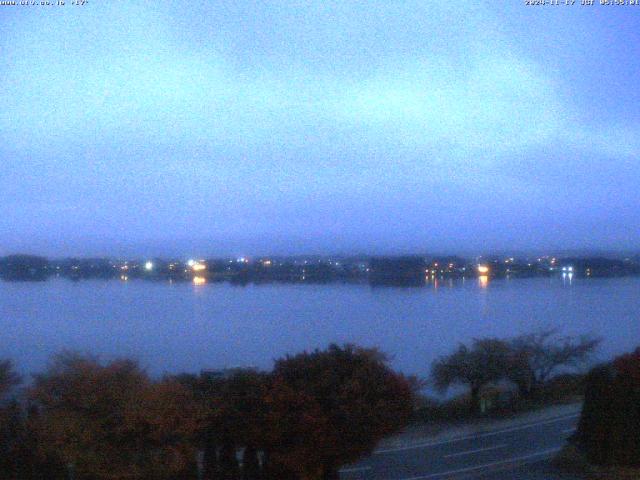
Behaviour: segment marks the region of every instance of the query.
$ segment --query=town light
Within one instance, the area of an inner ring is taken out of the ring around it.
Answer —
[[[485,265],[478,265],[477,269],[479,274],[485,275],[489,273],[489,267]]]
[[[148,260],[145,264],[145,270],[148,271],[152,271],[154,267],[154,266],[153,262],[149,261]]]
[[[203,263],[199,262],[195,262],[191,267],[194,272],[202,271],[206,269],[206,265]]]

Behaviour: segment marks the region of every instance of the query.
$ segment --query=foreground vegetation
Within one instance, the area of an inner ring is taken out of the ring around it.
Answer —
[[[620,356],[610,363],[597,366],[590,371],[585,380],[585,400],[577,432],[555,460],[557,466],[574,474],[593,480],[628,480],[640,478],[640,347],[633,352]]]
[[[489,338],[475,339],[468,345],[462,344],[452,353],[436,360],[432,366],[431,384],[443,393],[453,386],[467,386],[469,391],[468,406],[470,415],[475,416],[500,407],[521,408],[544,405],[563,398],[568,398],[580,393],[582,382],[580,375],[570,374],[585,368],[600,344],[600,339],[587,336],[577,337],[561,336],[556,329],[548,329],[508,339]],[[462,402],[450,402],[444,407],[451,409]]]
[[[103,364],[90,357],[69,353],[56,356],[48,370],[35,376],[22,402],[11,401],[2,408],[0,439],[0,477],[4,479],[162,479],[183,480],[199,478],[210,479],[276,479],[325,480],[338,478],[338,468],[371,452],[379,440],[403,427],[409,420],[415,403],[415,382],[391,370],[384,355],[374,349],[332,345],[326,350],[290,356],[277,360],[271,373],[246,370],[225,374],[181,375],[154,381],[133,361],[121,360]],[[6,395],[20,380],[6,360],[0,366],[0,394]]]
[[[591,370],[586,380],[586,392],[583,410],[575,440],[590,462],[597,465],[609,465],[635,467],[640,467],[640,347],[633,352],[616,358],[611,364],[601,365]]]
[[[640,350],[582,374],[600,342],[592,337],[562,337],[553,329],[506,339],[477,339],[434,361],[429,383],[444,392],[454,385],[466,386],[469,394],[445,401],[433,401],[418,393],[424,383],[390,370],[386,356],[375,349],[332,345],[325,349],[277,359],[271,373],[247,369],[170,376],[154,380],[135,362],[126,359],[103,363],[89,356],[66,352],[54,357],[47,370],[34,376],[31,382],[18,389],[22,382],[10,361],[0,361],[0,478],[11,480],[59,479],[104,480],[136,479],[201,480],[337,480],[339,468],[371,453],[379,441],[417,420],[437,425],[481,415],[509,413],[584,397],[585,405],[574,448],[592,464],[637,466],[640,459]]]

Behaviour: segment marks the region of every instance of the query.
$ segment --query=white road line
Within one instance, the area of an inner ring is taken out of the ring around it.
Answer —
[[[465,436],[442,441],[429,442],[400,447],[394,447],[375,451],[374,454],[381,454],[418,449],[428,447],[453,443],[471,439],[482,438],[510,432],[534,427],[553,423],[578,417],[580,413],[559,417],[544,421],[533,423],[520,425],[501,430]]]
[[[498,445],[490,447],[476,449],[457,453],[442,456],[444,457],[442,458],[451,458],[456,457],[473,454],[502,448],[507,447],[507,444],[500,444],[502,445]]]
[[[546,456],[559,451],[563,447],[558,447],[556,448],[542,451],[531,454],[515,457],[508,459],[470,467],[438,473],[435,473],[422,476],[418,476],[401,479],[402,480],[425,480],[433,478],[442,477],[449,475],[453,475],[475,471],[490,467],[498,466],[520,461],[532,459],[533,458]]]
[[[340,469],[339,472],[340,473],[348,473],[353,472],[366,471],[371,470],[372,467],[355,467],[351,468]]]
[[[568,428],[570,429],[566,429],[562,430],[562,433],[572,433],[576,431],[576,428]]]

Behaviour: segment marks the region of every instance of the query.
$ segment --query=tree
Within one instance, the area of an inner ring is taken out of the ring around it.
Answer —
[[[611,449],[611,434],[610,436],[612,418],[610,414],[612,413],[611,406],[616,397],[613,386],[615,372],[610,365],[601,365],[593,368],[587,375],[585,381],[585,398],[577,431],[576,438],[593,464],[607,464]]]
[[[0,360],[0,399],[11,390],[14,386],[18,385],[21,381],[21,377],[16,373],[14,369],[13,364],[10,360]]]
[[[640,387],[640,346],[634,352],[622,355],[616,358],[613,363],[614,366],[619,375],[627,381],[631,386]]]
[[[236,479],[240,478],[251,480],[257,478],[259,468],[258,451],[264,448],[265,414],[265,396],[268,383],[268,374],[251,369],[238,369],[226,374],[218,374],[204,373],[199,376],[181,375],[178,380],[191,389],[204,412],[204,420],[201,425],[198,436],[200,448],[204,451],[205,478]],[[243,468],[239,467],[235,452],[243,448]]]
[[[23,437],[23,413],[17,401],[12,401],[0,408],[0,478],[7,479],[18,478],[19,456],[21,450]]]
[[[584,404],[576,436],[578,443],[584,450],[590,462],[595,464],[604,465],[640,466],[640,347],[635,352],[618,357],[610,364],[593,368],[587,376]]]
[[[5,478],[11,478],[15,475],[16,465],[15,459],[20,439],[22,426],[21,409],[16,401],[12,401],[5,405],[2,401],[21,380],[20,376],[15,371],[11,360],[0,360],[0,403],[0,436],[0,477]]]
[[[49,274],[49,262],[46,258],[37,256],[20,254],[18,255],[11,255],[6,257],[0,258],[0,276],[7,280],[24,281],[39,281],[46,280]]]
[[[260,478],[261,472],[260,463],[258,457],[258,453],[254,445],[250,445],[245,448],[243,452],[242,471],[242,480],[256,480]]]
[[[331,345],[327,350],[302,353],[277,360],[273,372],[271,385],[266,398],[267,414],[268,457],[295,473],[303,480],[338,479],[338,470],[342,465],[353,462],[372,452],[379,440],[405,426],[412,412],[414,403],[414,386],[411,380],[391,370],[387,364],[387,358],[377,350],[359,348],[352,345],[339,346]]]
[[[55,357],[53,363],[45,373],[36,376],[28,397],[37,406],[37,413],[31,422],[41,458],[55,458],[74,469],[77,479],[119,479],[168,478],[188,471],[195,458],[195,449],[191,446],[190,437],[197,426],[198,412],[187,389],[173,381],[152,382],[133,360],[119,360],[103,365],[93,358],[71,353],[64,353]]]
[[[574,337],[568,336],[560,337],[557,329],[548,329],[537,332],[518,336],[509,342],[512,357],[508,377],[516,384],[521,395],[526,398],[536,394],[541,386],[550,379],[552,375],[562,368],[575,368],[586,364],[601,343],[601,339],[593,338],[589,336]]]
[[[616,464],[636,467],[640,466],[640,346],[634,352],[619,356],[612,362],[616,373],[615,386],[617,393],[616,401],[611,407],[617,409],[617,422],[611,432],[613,440],[613,460]]]
[[[454,353],[440,358],[433,363],[431,377],[434,384],[440,391],[444,392],[450,387],[457,384],[469,386],[471,395],[471,411],[476,414],[480,412],[480,397],[481,389],[486,385],[504,378],[506,373],[511,367],[511,358],[509,345],[503,340],[492,338],[474,339],[470,348],[462,343]]]

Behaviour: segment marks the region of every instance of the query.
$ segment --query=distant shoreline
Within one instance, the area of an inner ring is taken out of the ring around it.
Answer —
[[[61,277],[76,281],[91,279],[118,279],[124,282],[135,279],[154,281],[191,282],[198,285],[208,283],[227,282],[239,285],[273,283],[301,284],[355,283],[384,286],[419,287],[450,280],[473,278],[485,283],[492,279],[508,278],[562,277],[570,281],[574,278],[604,278],[634,276],[640,275],[640,256],[620,258],[590,257],[561,257],[545,256],[534,258],[496,257],[480,257],[469,259],[454,256],[426,257],[417,255],[376,257],[261,257],[253,259],[247,257],[179,260],[170,260],[157,258],[145,259],[113,260],[108,258],[51,260],[44,257],[29,255],[13,255],[0,258],[0,278],[6,281],[45,281],[54,277]]]

